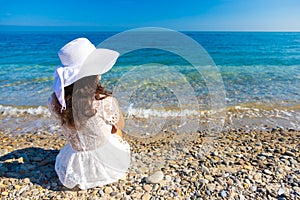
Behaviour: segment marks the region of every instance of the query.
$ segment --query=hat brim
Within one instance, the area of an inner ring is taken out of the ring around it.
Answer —
[[[113,67],[116,62],[118,57],[119,57],[119,53],[115,51],[109,49],[97,48],[92,52],[84,62],[76,78],[76,80],[78,80],[82,78],[87,76],[103,74],[107,72]]]

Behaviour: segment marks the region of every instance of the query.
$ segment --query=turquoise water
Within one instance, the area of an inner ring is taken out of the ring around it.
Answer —
[[[300,33],[223,32],[183,32],[201,44],[213,59],[222,76],[226,92],[226,101],[228,105],[237,105],[250,102],[264,102],[286,105],[298,105],[300,100]],[[56,52],[65,44],[76,37],[87,37],[96,45],[116,33],[110,32],[0,32],[0,105],[23,106],[35,106],[46,105],[47,99],[51,92],[52,78],[53,71],[60,63]],[[102,78],[104,86],[112,90],[120,77],[134,66],[147,63],[161,63],[180,70],[187,78],[199,98],[208,94],[203,78],[191,69],[190,65],[181,58],[171,53],[153,49],[145,49],[129,53],[120,57],[115,67]]]

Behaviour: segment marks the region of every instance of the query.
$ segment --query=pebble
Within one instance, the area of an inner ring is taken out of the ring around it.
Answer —
[[[209,182],[209,180],[205,179],[199,179],[199,182],[203,184],[208,184]]]
[[[291,151],[287,151],[289,150],[285,151],[284,155],[291,156],[291,157],[295,157],[295,153],[294,153]]]
[[[214,184],[210,183],[212,184],[207,184],[207,188],[210,192],[214,191],[215,187],[215,184]]]
[[[262,176],[262,174],[260,173],[256,173],[253,178],[255,179],[253,180],[260,180]]]
[[[181,181],[181,179],[179,178],[175,178],[175,182],[178,183],[182,182]]]
[[[25,178],[24,181],[26,183],[30,183],[30,179],[29,178]]]
[[[254,192],[257,190],[257,186],[256,185],[252,185],[250,188],[251,191]]]
[[[229,186],[230,184],[230,186],[234,185],[234,180],[230,178],[229,178],[227,182]]]
[[[157,191],[159,187],[159,185],[157,184],[155,184],[152,190],[155,191]]]
[[[172,179],[173,178],[169,175],[167,175],[166,174],[165,179],[166,182],[170,182]]]
[[[210,175],[205,175],[205,179],[206,179],[211,182],[215,181],[214,180],[214,178]]]
[[[265,156],[258,156],[258,159],[261,160],[266,160],[268,158]]]
[[[114,196],[118,194],[118,192],[114,191],[115,192],[111,192],[110,195],[110,196]]]
[[[204,166],[201,167],[203,174],[210,174],[210,172],[208,168]]]
[[[258,154],[258,156],[271,157],[274,155],[271,153],[260,153],[262,154]]]
[[[283,188],[279,188],[278,193],[279,196],[283,195],[284,193],[285,192]]]
[[[227,196],[227,192],[224,190],[223,189],[220,193],[220,195],[223,199],[224,198]]]
[[[152,183],[152,184],[156,183],[160,183],[163,179],[164,177],[164,173],[161,171],[157,171],[155,172],[146,178],[146,182],[148,183]]]
[[[113,192],[113,189],[111,187],[107,187],[104,189],[104,193],[109,194]]]
[[[205,162],[206,158],[206,157],[201,154],[198,154],[197,157],[200,163],[201,162]]]
[[[101,188],[98,192],[98,193],[100,196],[100,197],[104,195],[104,192]]]
[[[148,192],[152,190],[152,186],[148,185],[150,184],[145,184],[143,187],[144,190]]]
[[[19,185],[14,185],[14,187],[16,190],[20,190],[21,186]]]
[[[244,165],[244,169],[251,170],[253,170],[253,166],[249,165]]]
[[[4,191],[1,193],[1,195],[6,196],[8,196],[8,192]]]
[[[292,158],[289,159],[291,165],[294,165],[298,163],[297,161]]]
[[[20,190],[19,191],[20,196],[23,192],[27,190],[27,186],[23,187],[22,186]]]
[[[151,195],[149,193],[145,193],[142,197],[142,200],[150,200],[151,199]]]
[[[239,200],[245,200],[245,196],[241,194],[239,194]]]
[[[273,174],[270,170],[266,169],[264,169],[263,172],[268,175],[272,175]]]

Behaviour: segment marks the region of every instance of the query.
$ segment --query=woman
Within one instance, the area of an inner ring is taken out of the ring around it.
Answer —
[[[58,119],[62,126],[63,133],[68,142],[61,150],[56,159],[55,169],[62,184],[69,188],[74,188],[77,184],[80,189],[86,189],[111,183],[116,181],[124,176],[130,164],[130,148],[127,142],[122,139],[121,130],[124,126],[123,117],[117,102],[115,98],[101,86],[100,81],[101,75],[111,69],[115,63],[119,55],[117,52],[106,49],[98,49],[85,38],[78,38],[67,44],[58,52],[62,65],[56,68],[54,75],[53,93],[49,101],[49,107],[51,112],[55,119]]]

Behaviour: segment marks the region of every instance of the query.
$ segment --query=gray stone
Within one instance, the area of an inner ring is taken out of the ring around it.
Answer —
[[[153,183],[151,184],[155,183],[159,183],[163,180],[164,176],[163,172],[161,171],[157,171],[155,172],[146,178],[146,182],[149,183]]]
[[[283,188],[279,188],[278,193],[279,197],[280,196],[284,194],[284,189]]]
[[[298,163],[295,159],[291,158],[289,160],[290,164],[297,164]]]
[[[181,179],[179,178],[175,178],[175,182],[178,183],[182,182],[181,181]]]
[[[257,190],[257,186],[256,185],[252,185],[250,188],[251,191],[254,192]]]
[[[227,192],[224,190],[223,189],[220,193],[220,195],[223,199],[224,198],[227,196]]]
[[[104,192],[101,188],[98,192],[98,193],[100,196],[100,197],[104,195]]]
[[[110,196],[114,196],[118,194],[115,190],[114,192],[112,192],[111,191]]]

